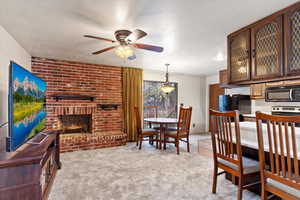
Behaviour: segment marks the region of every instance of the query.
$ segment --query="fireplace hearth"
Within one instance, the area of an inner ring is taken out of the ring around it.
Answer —
[[[61,130],[63,130],[63,134],[74,133],[92,133],[92,115],[88,114],[84,114],[80,115],[60,115],[59,117],[59,121],[58,125]]]

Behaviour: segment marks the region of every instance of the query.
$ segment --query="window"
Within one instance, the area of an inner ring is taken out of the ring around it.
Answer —
[[[177,118],[178,93],[178,85],[177,83],[173,83],[174,87],[175,85],[175,90],[173,90],[170,94],[166,94],[161,91],[160,88],[164,82],[156,81],[149,81],[145,80],[144,83],[143,93],[144,97],[144,118],[160,117]]]

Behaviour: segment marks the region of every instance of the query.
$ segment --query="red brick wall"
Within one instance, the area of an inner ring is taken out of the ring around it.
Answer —
[[[83,135],[79,134],[66,134],[61,136],[62,152],[83,149],[90,149],[113,146],[125,144],[126,140],[126,136],[123,132],[122,99],[122,71],[120,67],[107,66],[68,61],[64,61],[42,58],[32,57],[32,72],[47,82],[47,97],[46,101],[47,117],[47,127],[50,129],[57,125],[58,119],[55,108],[62,106],[64,107],[73,106],[85,107],[86,106],[95,106],[98,104],[120,104],[117,110],[113,110],[107,111],[96,108],[92,115],[93,123],[92,130],[92,134],[87,134]],[[57,102],[49,96],[54,94],[75,94],[86,95],[95,97],[94,101],[63,100]]]

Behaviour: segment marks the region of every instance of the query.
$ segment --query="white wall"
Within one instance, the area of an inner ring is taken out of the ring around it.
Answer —
[[[9,69],[9,64],[11,60],[26,68],[31,71],[31,55],[23,49],[2,26],[0,26],[0,125],[8,121],[8,91]],[[3,151],[5,147],[5,138],[7,135],[7,126],[0,128],[0,151]]]
[[[191,131],[193,133],[199,133],[205,131],[205,109],[206,111],[205,104],[205,79],[204,77],[188,75],[175,74],[171,73],[169,79],[170,77],[170,82],[178,82],[178,106],[182,103],[187,106],[192,106],[193,108],[192,114]],[[163,81],[165,80],[165,72],[163,72],[144,70],[144,80]],[[195,127],[192,125],[195,124]]]
[[[219,74],[215,74],[215,75],[206,76],[205,79],[205,97],[206,95],[205,102],[205,131],[207,132],[209,129],[209,85],[211,84],[215,84],[219,83]]]

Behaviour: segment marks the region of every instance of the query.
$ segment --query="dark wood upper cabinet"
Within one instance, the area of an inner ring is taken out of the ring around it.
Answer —
[[[227,37],[228,59],[228,74],[229,84],[241,85],[245,85],[261,83],[273,81],[284,81],[294,79],[300,79],[300,0],[299,2],[278,11],[260,20],[242,28],[232,33]]]
[[[286,13],[284,17],[285,33],[285,74],[289,76],[300,75],[300,5],[298,5],[291,9]]]
[[[283,56],[283,30],[282,32],[283,19],[282,15],[270,18],[269,18],[258,23],[251,29],[251,41],[252,53],[251,51],[252,59],[252,78],[253,80],[273,78],[279,77],[283,75],[283,64],[282,66]]]
[[[228,64],[229,68],[228,66],[229,83],[236,83],[244,81],[250,80],[250,31],[249,29],[237,33],[228,37]]]

